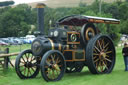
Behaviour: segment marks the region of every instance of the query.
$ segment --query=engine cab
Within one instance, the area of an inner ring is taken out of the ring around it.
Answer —
[[[60,46],[63,46],[58,48],[62,48],[61,51],[64,55],[67,62],[68,61],[84,61],[85,59],[85,50],[83,49],[82,48],[80,40],[81,37],[80,32],[74,31],[68,29],[62,28],[57,28],[53,29],[50,29],[48,35],[48,36],[54,43],[55,46],[55,43],[60,43]]]

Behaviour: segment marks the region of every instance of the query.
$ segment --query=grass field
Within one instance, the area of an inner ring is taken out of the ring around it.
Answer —
[[[84,68],[82,72],[78,73],[74,73],[68,74],[65,73],[64,77],[60,81],[56,82],[48,82],[44,81],[44,80],[41,75],[39,72],[39,74],[36,78],[32,79],[22,80],[16,75],[15,70],[11,68],[7,70],[6,70],[3,72],[0,71],[0,85],[128,85],[128,72],[125,72],[124,69],[124,63],[123,58],[121,52],[121,48],[117,48],[117,54],[115,67],[112,73],[108,74],[100,75],[94,75],[92,74],[88,71],[87,67]]]
[[[15,52],[19,52],[25,49],[27,49],[31,48],[31,45],[29,44],[26,44],[22,45],[14,45],[4,46],[0,46],[0,49],[3,50],[6,48],[9,48],[9,53]]]

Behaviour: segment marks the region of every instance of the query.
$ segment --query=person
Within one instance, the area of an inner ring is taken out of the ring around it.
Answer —
[[[122,51],[123,56],[124,58],[125,70],[126,71],[128,71],[128,43],[124,43],[124,47]]]

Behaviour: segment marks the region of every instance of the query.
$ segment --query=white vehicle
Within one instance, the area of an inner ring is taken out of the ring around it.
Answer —
[[[33,35],[26,35],[27,42],[28,41],[31,45],[32,42],[36,37]]]

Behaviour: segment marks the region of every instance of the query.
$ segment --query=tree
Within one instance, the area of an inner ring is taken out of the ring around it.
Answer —
[[[31,21],[31,16],[32,18],[31,13],[31,9],[28,8],[30,7],[22,6],[24,7],[17,6],[17,7],[9,9],[1,14],[0,18],[1,22],[1,26],[2,25],[0,29],[1,29],[3,33],[1,34],[0,35],[2,35],[2,37],[11,37],[16,36],[14,37],[21,36],[25,36],[31,28],[30,25],[34,23],[32,22]]]
[[[124,3],[120,4],[119,9],[120,15],[119,13],[119,18],[124,20],[128,20],[128,10],[127,12],[128,8],[128,2],[126,3]]]
[[[115,3],[109,5],[108,4],[107,9],[104,10],[105,13],[109,13],[112,14],[113,17],[119,19],[120,11],[119,13],[118,5]]]

